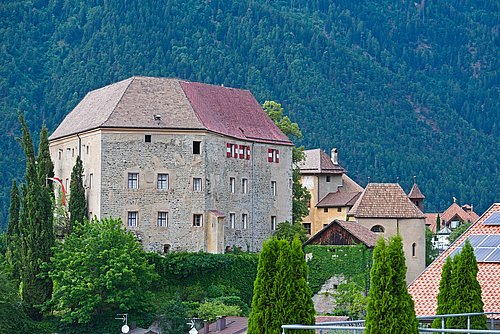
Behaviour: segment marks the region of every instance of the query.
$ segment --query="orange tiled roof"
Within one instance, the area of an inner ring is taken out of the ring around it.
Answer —
[[[408,198],[413,199],[424,199],[425,197],[420,190],[417,184],[415,183],[414,183],[410,192],[408,196]]]
[[[459,238],[443,253],[430,265],[425,269],[415,281],[411,283],[408,289],[415,303],[415,309],[417,316],[430,315],[434,315],[437,305],[437,297],[441,275],[442,267],[447,256],[453,252],[469,235],[476,234],[500,234],[500,225],[484,225],[483,223],[493,212],[500,212],[500,203],[495,203]],[[482,296],[485,312],[500,312],[500,263],[483,263],[478,263],[479,271],[477,277],[482,289]],[[500,315],[495,315],[494,318],[500,319]]]
[[[474,222],[480,217],[473,211],[466,211],[461,208],[457,203],[454,203],[443,212],[441,216],[441,220],[447,222],[447,223],[453,219],[456,216],[461,217],[459,218],[463,221],[467,221]]]
[[[424,214],[426,218],[425,225],[434,233],[436,233],[436,222],[437,216],[440,214],[436,213],[424,213]]]

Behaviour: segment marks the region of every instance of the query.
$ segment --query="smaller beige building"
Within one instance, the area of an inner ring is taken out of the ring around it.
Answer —
[[[347,220],[347,214],[360,195],[363,189],[346,174],[346,170],[338,163],[338,154],[337,149],[333,148],[330,157],[320,149],[305,150],[305,159],[299,164],[302,185],[307,188],[311,195],[311,199],[309,205],[309,215],[303,218],[303,224],[309,235],[313,236],[334,220]]]
[[[411,283],[425,268],[425,215],[413,204],[399,184],[395,183],[369,183],[354,205],[351,209],[348,215],[358,223],[370,230],[387,239],[391,236],[398,234],[402,237],[407,269],[406,279],[407,283]]]

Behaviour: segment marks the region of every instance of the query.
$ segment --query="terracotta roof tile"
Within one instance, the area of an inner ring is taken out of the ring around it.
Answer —
[[[425,197],[420,190],[417,184],[415,183],[414,183],[411,190],[410,191],[409,195],[408,193],[408,198],[413,199],[424,199]]]
[[[460,237],[430,265],[411,283],[408,289],[414,301],[417,316],[430,315],[434,315],[437,307],[437,297],[441,275],[442,267],[447,256],[453,252],[456,248],[464,242],[469,235],[476,234],[500,234],[500,226],[496,225],[484,225],[483,222],[494,212],[500,212],[500,203],[495,203]],[[482,289],[482,296],[485,312],[500,312],[500,263],[486,263],[480,262],[478,265],[479,271],[477,277]],[[500,320],[500,315],[497,315],[493,317]]]
[[[353,216],[357,218],[426,218],[423,214],[408,198],[406,194],[399,184],[393,183],[369,183],[350,211],[349,216]]]
[[[248,325],[248,317],[227,316],[225,317],[226,323],[226,327],[222,330],[217,331],[216,322],[210,323],[209,326],[209,333],[228,334],[233,334],[246,333]],[[199,333],[203,333],[205,329],[201,328]]]
[[[426,219],[425,223],[433,233],[436,233],[436,222],[437,216],[440,214],[436,213],[426,213],[424,214]]]
[[[316,207],[320,208],[329,207],[343,207],[348,206],[352,207],[358,198],[361,194],[361,192],[348,192],[341,189],[335,192],[331,192],[326,195],[317,203]]]
[[[342,174],[342,189],[349,192],[362,192],[364,189],[347,175],[346,173]]]
[[[327,233],[328,230],[332,228],[333,225],[338,225],[345,230],[360,242],[366,245],[367,247],[372,248],[376,245],[379,235],[378,235],[360,224],[356,222],[348,222],[340,220],[335,219],[321,230],[305,242],[304,245],[320,243],[322,238],[322,234]]]
[[[303,174],[340,174],[345,173],[345,169],[338,164],[334,164],[328,155],[320,149],[313,149],[304,151],[305,159],[299,163],[300,172]]]
[[[480,217],[473,211],[466,211],[461,208],[457,203],[453,203],[452,205],[441,214],[441,220],[448,222],[452,220],[455,216],[457,216],[463,221],[467,221],[474,222]]]

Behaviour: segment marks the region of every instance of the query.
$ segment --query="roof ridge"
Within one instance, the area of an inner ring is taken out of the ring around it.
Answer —
[[[115,105],[112,109],[112,110],[108,115],[108,116],[105,121],[104,120],[100,126],[101,126],[105,125],[109,120],[111,116],[116,110],[117,107],[121,102],[127,91],[134,80],[136,80],[137,76],[133,76],[129,78],[122,81],[131,80],[123,91],[120,97]],[[106,87],[101,87],[104,88],[109,86],[104,86]]]

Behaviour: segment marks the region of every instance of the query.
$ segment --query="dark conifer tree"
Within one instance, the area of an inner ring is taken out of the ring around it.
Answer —
[[[48,136],[48,131],[47,127],[43,123],[40,133],[38,152],[37,159],[36,158],[37,166],[37,172],[40,179],[41,184],[46,185],[48,189],[52,190],[51,183],[48,179],[54,177],[54,165],[51,159],[50,154]]]
[[[83,183],[83,164],[80,156],[77,156],[76,161],[71,173],[70,190],[69,208],[70,214],[70,231],[73,231],[76,224],[82,225],[86,215],[86,208],[85,191]]]
[[[451,305],[453,302],[451,298],[451,283],[453,262],[451,258],[447,257],[442,269],[440,284],[439,288],[439,292],[437,296],[437,304],[436,315],[451,314]],[[442,328],[442,319],[437,318],[433,320],[432,327],[434,328]]]
[[[13,180],[10,195],[9,218],[9,223],[7,233],[7,249],[6,256],[7,260],[12,267],[12,276],[17,279],[19,276],[19,254],[20,250],[19,245],[19,226],[20,204],[20,200],[19,191],[16,180]]]
[[[51,193],[49,189],[41,178],[42,172],[37,170],[32,139],[23,117],[19,116],[22,127],[22,145],[26,158],[26,173],[25,178],[26,182],[22,187],[21,212],[19,222],[20,241],[21,247],[20,276],[22,285],[21,293],[22,299],[26,306],[29,315],[34,319],[41,319],[40,306],[51,297],[52,289],[52,283],[48,276],[39,275],[43,272],[41,264],[50,261],[51,248],[54,244],[54,238],[52,222],[53,217]]]

